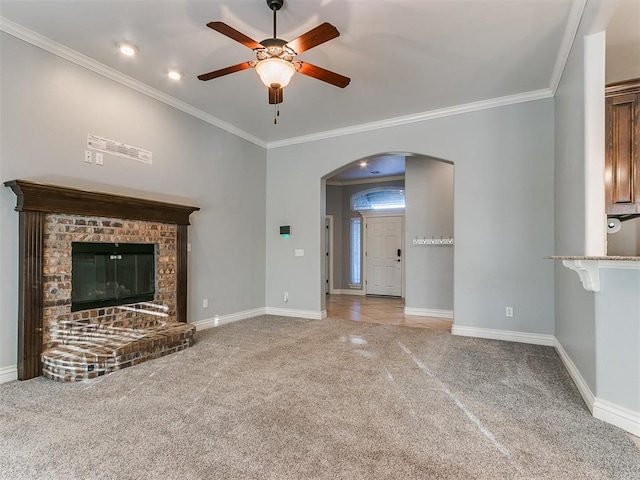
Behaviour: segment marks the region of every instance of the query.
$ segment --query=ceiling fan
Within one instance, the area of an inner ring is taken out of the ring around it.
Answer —
[[[255,68],[263,83],[268,87],[269,99],[269,104],[279,104],[283,102],[283,88],[287,86],[292,76],[297,72],[317,79],[341,88],[345,87],[351,82],[349,78],[303,61],[294,60],[295,56],[303,52],[339,36],[338,30],[332,25],[326,22],[307,32],[290,42],[277,38],[276,31],[276,12],[282,8],[285,0],[266,0],[267,5],[273,12],[273,37],[257,42],[222,22],[209,22],[208,27],[246,46],[254,51],[257,59],[207,73],[198,76],[199,80],[206,81],[250,68]]]

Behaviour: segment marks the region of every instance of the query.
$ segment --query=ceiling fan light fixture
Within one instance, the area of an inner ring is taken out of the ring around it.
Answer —
[[[258,62],[255,67],[256,71],[260,77],[262,81],[267,87],[277,89],[286,87],[289,83],[296,70],[295,66],[290,62],[277,58],[268,58]]]

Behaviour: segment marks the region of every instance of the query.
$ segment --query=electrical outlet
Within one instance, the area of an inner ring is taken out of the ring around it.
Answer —
[[[89,150],[85,150],[84,161],[87,163],[92,163],[92,152]]]
[[[208,303],[208,299],[204,298],[202,304],[202,308],[204,309],[208,308],[209,304]]]
[[[285,290],[283,298],[284,302],[288,302],[289,296],[288,292],[286,291]]]
[[[506,307],[505,312],[506,317],[513,317],[514,312],[513,311],[513,307]]]

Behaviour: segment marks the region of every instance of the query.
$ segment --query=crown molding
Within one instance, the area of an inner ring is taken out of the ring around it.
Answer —
[[[569,55],[578,32],[586,4],[588,0],[574,0],[569,15],[562,40],[551,77],[549,90],[555,95],[568,60]]]
[[[277,148],[342,136],[425,121],[455,115],[493,108],[543,99],[554,97],[551,89],[543,89],[501,97],[444,108],[410,115],[392,118],[380,121],[374,122],[302,136],[267,143],[267,149]]]
[[[147,85],[97,61],[31,30],[0,16],[0,30],[6,33],[69,61],[164,103],[212,125],[266,149],[267,145],[263,140],[242,130],[167,94]]]

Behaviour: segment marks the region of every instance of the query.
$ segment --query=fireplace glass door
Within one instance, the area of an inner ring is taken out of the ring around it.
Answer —
[[[121,305],[144,301],[150,301],[154,299],[155,291],[155,244],[137,244],[72,242],[72,302],[71,311],[77,311],[108,306]]]

